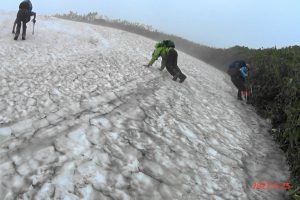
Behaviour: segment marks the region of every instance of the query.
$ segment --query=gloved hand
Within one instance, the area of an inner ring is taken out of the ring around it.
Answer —
[[[34,19],[31,21],[35,24],[36,23],[36,19]]]

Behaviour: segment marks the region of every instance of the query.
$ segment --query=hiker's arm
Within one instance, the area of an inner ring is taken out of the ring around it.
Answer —
[[[31,12],[30,15],[30,16],[34,16],[34,17],[32,21],[35,25],[36,21],[36,13],[35,12]]]
[[[163,49],[160,48],[156,48],[158,49],[155,49],[152,55],[152,58],[148,64],[148,66],[150,66],[158,59],[161,54],[161,50]]]
[[[35,12],[31,12],[31,14],[29,15],[34,16],[34,21],[36,18],[36,13]]]

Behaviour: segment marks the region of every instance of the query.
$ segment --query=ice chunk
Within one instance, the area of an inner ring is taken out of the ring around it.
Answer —
[[[13,133],[16,134],[27,132],[32,129],[33,129],[32,120],[30,119],[26,119],[28,120],[25,120],[18,122],[17,123],[12,125],[11,128]]]
[[[196,135],[197,134],[192,133],[194,132],[192,131],[185,126],[186,125],[180,124],[179,126],[183,134],[191,140],[194,141],[192,140],[198,139]]]
[[[34,156],[35,160],[42,162],[46,164],[48,164],[55,161],[57,159],[57,155],[56,154],[53,146],[51,146],[40,150],[35,153],[34,152]]]
[[[59,172],[58,176],[54,179],[53,183],[54,183],[62,190],[70,192],[74,191],[74,186],[75,188],[73,181],[74,175],[75,165],[73,162],[69,162],[68,164],[67,162]]]
[[[0,128],[0,136],[11,136],[12,131],[10,127],[3,127],[5,128]]]

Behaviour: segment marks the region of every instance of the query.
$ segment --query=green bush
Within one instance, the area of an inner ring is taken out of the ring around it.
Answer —
[[[250,58],[250,62],[253,67],[249,82],[253,89],[252,100],[251,98],[252,103],[263,116],[271,119],[273,127],[276,131],[273,131],[274,138],[279,142],[283,150],[285,151],[291,172],[291,177],[290,179],[293,185],[293,189],[289,192],[292,199],[300,199],[300,127],[300,46],[294,46],[280,49],[274,48],[254,51]]]

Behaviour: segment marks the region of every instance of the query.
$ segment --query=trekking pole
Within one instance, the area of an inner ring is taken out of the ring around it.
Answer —
[[[34,35],[34,31],[35,23],[33,23],[33,30],[32,35]]]

